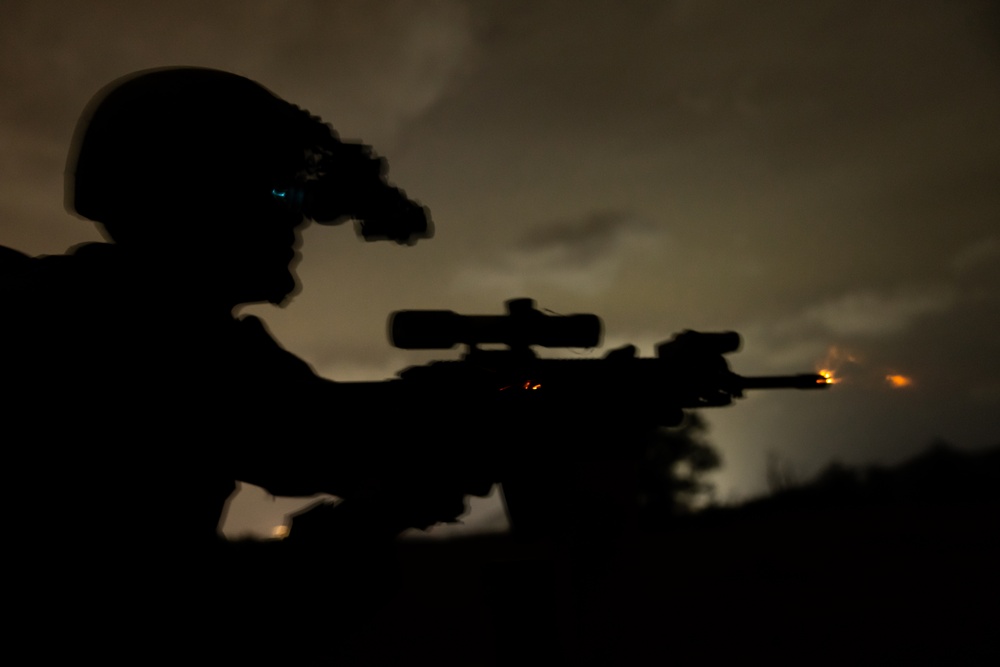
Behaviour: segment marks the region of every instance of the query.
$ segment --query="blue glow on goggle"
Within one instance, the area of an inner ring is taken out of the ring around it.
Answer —
[[[304,192],[298,188],[289,188],[285,189],[273,188],[271,194],[275,199],[291,207],[300,207],[304,198]]]

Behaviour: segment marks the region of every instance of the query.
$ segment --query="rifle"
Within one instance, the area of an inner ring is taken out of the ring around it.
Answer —
[[[513,520],[511,493],[515,488],[524,508],[551,501],[570,460],[635,456],[626,443],[643,429],[680,424],[685,409],[727,406],[750,390],[773,389],[821,390],[832,382],[823,375],[744,376],[731,372],[724,355],[737,351],[741,343],[739,333],[685,331],[657,345],[655,357],[639,357],[633,345],[610,351],[602,358],[540,358],[531,348],[592,348],[600,345],[602,321],[593,314],[551,315],[537,310],[531,298],[506,301],[506,315],[461,315],[451,311],[399,311],[389,316],[389,341],[399,349],[451,349],[458,345],[468,346],[461,359],[409,367],[387,382],[346,383],[354,398],[375,406],[377,411],[436,429],[442,420],[455,430],[439,441],[458,439],[465,443],[475,434],[476,445],[449,451],[446,461],[460,460],[492,483],[500,483],[508,511]],[[442,415],[443,406],[448,417],[431,421],[424,415]]]
[[[737,351],[742,343],[738,333],[685,331],[656,346],[656,357],[638,357],[635,345],[613,350],[600,359],[539,358],[530,347],[563,348],[592,348],[600,345],[602,321],[593,314],[549,315],[537,310],[531,298],[506,301],[507,315],[462,315],[449,311],[416,310],[395,312],[389,317],[389,339],[396,348],[411,350],[450,349],[461,344],[469,346],[459,361],[436,361],[424,366],[409,367],[398,374],[398,379],[389,381],[441,398],[448,395],[469,400],[519,404],[521,410],[536,407],[633,405],[653,408],[638,411],[637,419],[667,426],[676,424],[676,410],[726,406],[752,389],[826,389],[832,379],[816,373],[775,376],[742,376],[731,372],[723,355]],[[504,349],[486,348],[486,345],[504,345]]]

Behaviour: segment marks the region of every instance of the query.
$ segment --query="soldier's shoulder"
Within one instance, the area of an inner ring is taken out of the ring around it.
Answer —
[[[114,281],[114,252],[105,244],[87,244],[98,247],[86,249],[81,246],[61,255],[42,255],[33,257],[8,247],[0,247],[0,294],[5,307],[15,307],[19,304],[34,308],[44,308],[48,306],[70,307],[75,304],[81,306],[106,290]]]
[[[33,264],[33,258],[22,252],[6,246],[0,245],[0,280],[3,280],[16,277],[23,274],[30,269]]]
[[[35,282],[69,273],[80,274],[100,272],[117,262],[117,254],[111,244],[99,243],[87,243],[72,247],[65,254],[32,256],[8,246],[0,245],[0,280],[5,285],[15,284],[20,281],[30,281]]]

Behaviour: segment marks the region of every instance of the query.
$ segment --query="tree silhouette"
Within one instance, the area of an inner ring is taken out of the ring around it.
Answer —
[[[689,513],[712,499],[713,485],[705,480],[704,474],[721,466],[721,457],[707,439],[708,426],[697,413],[689,412],[681,425],[672,428],[658,427],[646,433],[638,479],[638,499],[640,519],[645,526],[655,527],[676,516]]]

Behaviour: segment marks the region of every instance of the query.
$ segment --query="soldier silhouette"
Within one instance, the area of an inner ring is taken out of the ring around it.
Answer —
[[[0,302],[4,311],[0,344],[5,389],[4,424],[9,496],[14,507],[7,548],[25,588],[6,602],[30,631],[42,626],[105,651],[128,635],[163,644],[168,637],[218,636],[220,618],[233,611],[244,622],[247,599],[275,620],[282,609],[304,610],[293,600],[319,598],[337,576],[327,548],[324,569],[286,585],[282,573],[258,571],[271,556],[240,560],[218,537],[220,514],[238,479],[257,484],[278,495],[336,494],[346,499],[340,509],[318,512],[313,536],[293,530],[291,543],[346,549],[389,539],[405,528],[452,519],[464,509],[463,489],[407,471],[388,470],[383,455],[368,443],[402,437],[404,425],[380,419],[387,406],[359,404],[273,340],[260,319],[234,316],[236,306],[256,302],[284,303],[298,286],[292,271],[301,228],[310,220],[328,223],[357,219],[365,236],[409,243],[430,235],[426,210],[385,181],[386,164],[362,144],[341,141],[330,126],[245,77],[210,69],[170,68],[137,73],[115,82],[97,95],[81,119],[67,167],[67,208],[96,223],[110,242],[80,245],[63,256],[30,258],[5,248],[0,257]],[[365,586],[382,576],[365,550],[352,564],[370,563],[353,593],[340,584],[340,608],[372,596]],[[262,595],[263,581],[283,592]],[[173,603],[187,611],[163,616]]]

